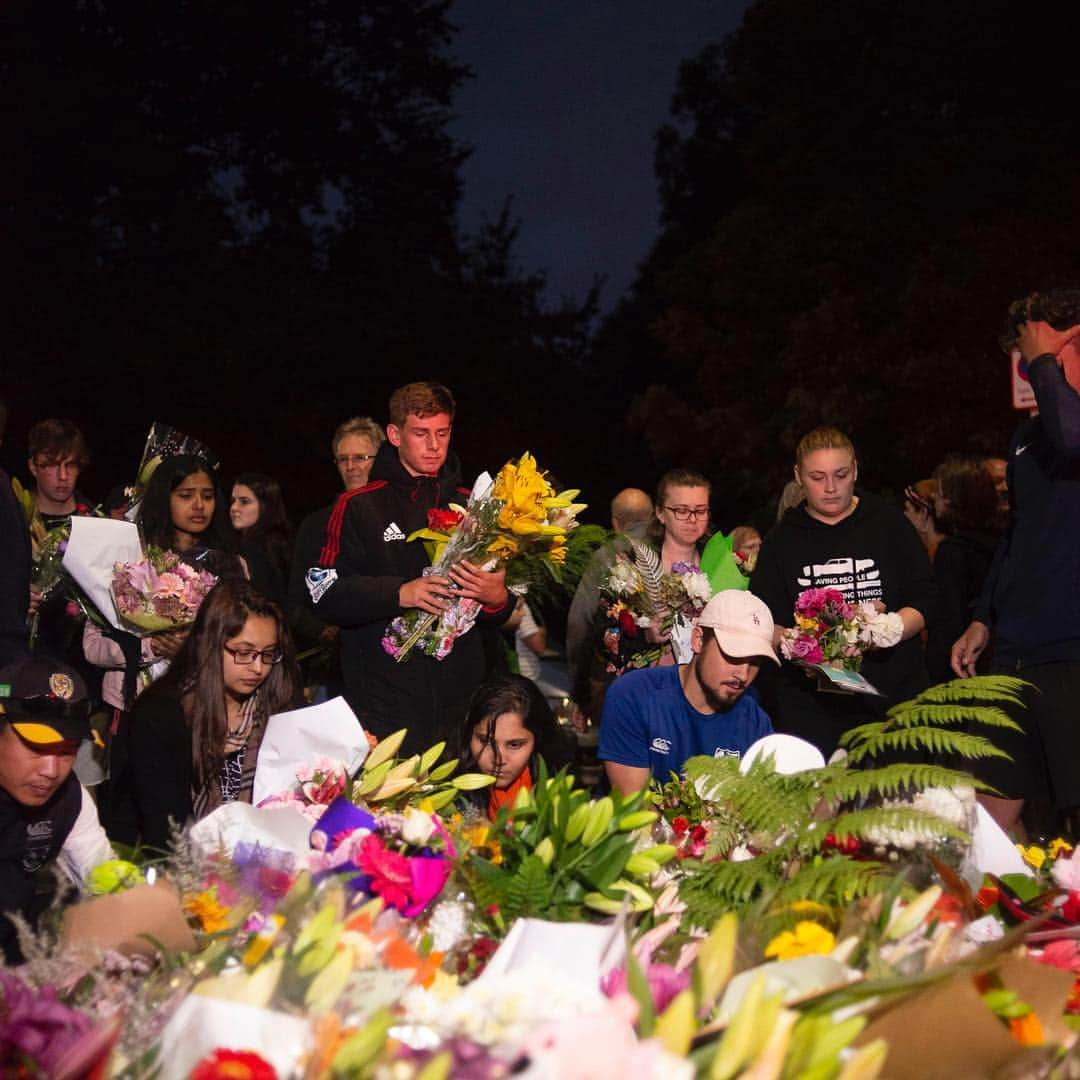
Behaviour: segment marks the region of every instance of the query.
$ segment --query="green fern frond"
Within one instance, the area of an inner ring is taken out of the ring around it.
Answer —
[[[898,762],[873,768],[854,769],[841,771],[825,785],[824,796],[831,804],[859,801],[878,795],[893,797],[932,787],[952,789],[963,786],[979,788],[984,786],[968,773],[934,764]]]
[[[871,742],[867,742],[848,751],[850,764],[858,764],[866,758],[898,750],[925,750],[939,756],[957,755],[967,759],[994,757],[1008,757],[1009,755],[984,737],[934,728],[901,728],[887,731]]]
[[[851,859],[846,856],[837,855],[803,864],[776,892],[773,904],[788,904],[803,900],[810,900],[832,906],[846,905],[859,898],[879,890],[884,881],[882,864],[872,861]]]
[[[960,724],[975,723],[989,727],[1020,730],[1020,726],[1001,708],[987,705],[974,707],[970,704],[921,702],[917,699],[901,707],[897,707],[889,713],[889,725],[911,727],[921,725],[955,726]]]
[[[851,728],[844,732],[839,739],[839,745],[846,747],[858,742],[873,738],[888,729],[887,721],[876,721]]]
[[[915,700],[935,703],[969,701],[997,701],[1023,705],[1023,693],[1028,684],[1023,680],[1012,676],[995,675],[953,680],[933,686],[922,692]],[[901,703],[893,708],[902,708],[905,703]]]
[[[839,814],[829,826],[837,838],[851,836],[868,840],[875,831],[886,831],[892,833],[911,833],[928,839],[937,837],[967,840],[968,834],[963,830],[950,824],[934,814],[908,806],[889,804],[853,810]],[[812,835],[820,846],[820,829]]]

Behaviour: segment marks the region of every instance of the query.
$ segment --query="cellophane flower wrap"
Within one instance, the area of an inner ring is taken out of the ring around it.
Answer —
[[[178,629],[191,624],[208,592],[217,584],[217,578],[208,571],[192,568],[175,553],[150,546],[143,558],[133,562],[115,563],[111,590],[118,614],[131,631],[139,636]]]
[[[566,534],[577,525],[576,515],[586,507],[573,501],[580,492],[571,489],[557,494],[531,454],[526,452],[516,461],[507,462],[490,485],[478,484],[465,507],[452,506],[450,510],[434,509],[429,512],[428,526],[411,534],[409,541],[424,540],[429,546],[431,565],[424,574],[445,574],[465,559],[488,571],[522,557],[539,555],[550,567],[557,567],[566,559]],[[439,616],[413,608],[390,623],[382,640],[383,649],[400,663],[416,648],[441,661],[452,651],[455,641],[473,627],[482,605],[474,599],[455,598]]]
[[[795,626],[786,630],[781,641],[781,651],[784,658],[810,665],[823,664],[854,671],[860,670],[865,651],[870,647],[887,648],[896,645],[902,639],[903,625],[900,616],[893,612],[880,612],[872,601],[850,604],[839,590],[827,588],[813,588],[801,592],[797,598],[794,611]]]

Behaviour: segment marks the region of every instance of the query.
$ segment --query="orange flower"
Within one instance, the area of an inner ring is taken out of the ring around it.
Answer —
[[[1023,1046],[1037,1046],[1045,1044],[1045,1037],[1041,1023],[1033,1010],[1022,1016],[1010,1019],[1009,1024],[1010,1030],[1014,1038]]]
[[[277,1080],[276,1070],[265,1059],[253,1052],[218,1049],[197,1064],[190,1074],[189,1080]]]

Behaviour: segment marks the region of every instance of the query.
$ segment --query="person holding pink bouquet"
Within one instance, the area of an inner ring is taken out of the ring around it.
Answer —
[[[896,613],[902,628],[897,642],[889,647],[871,647],[862,658],[861,673],[883,696],[820,689],[805,667],[786,662],[773,683],[761,681],[762,699],[776,729],[812,741],[828,759],[845,730],[880,717],[890,705],[914,696],[929,684],[919,635],[936,613],[937,591],[927,553],[914,529],[898,508],[867,492],[856,493],[858,465],[851,439],[835,428],[821,427],[805,435],[796,449],[795,477],[805,494],[805,504],[790,509],[764,540],[749,589],[767,603],[776,626],[774,643],[779,645],[796,621],[796,603],[806,590],[834,590],[846,605],[872,603],[879,612]]]
[[[246,577],[243,561],[230,552],[224,502],[214,472],[200,457],[176,454],[160,463],[147,484],[138,515],[145,547],[174,552],[193,568],[207,571],[220,581]],[[102,698],[114,711],[107,754],[108,782],[99,789],[99,807],[103,823],[112,838],[126,843],[134,840],[134,824],[131,807],[130,778],[127,774],[128,713],[140,692],[147,687],[179,650],[188,632],[184,629],[139,636],[88,622],[83,633],[83,651],[88,661],[106,670],[102,682]]]
[[[292,640],[280,608],[243,580],[220,583],[209,594],[167,672],[139,697],[131,716],[130,767],[139,839],[145,846],[168,847],[171,820],[179,825],[199,819],[227,801],[251,801],[255,766],[268,716],[297,706],[300,686]]]

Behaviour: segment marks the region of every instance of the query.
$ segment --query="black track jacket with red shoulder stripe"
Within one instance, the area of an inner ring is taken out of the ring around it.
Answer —
[[[486,679],[487,667],[479,626],[457,640],[451,653],[440,662],[415,649],[408,660],[399,664],[381,648],[381,640],[390,621],[404,612],[397,601],[401,584],[419,577],[429,562],[423,543],[405,540],[411,533],[426,526],[428,509],[447,507],[450,501],[464,502],[468,494],[458,487],[461,466],[452,452],[436,477],[410,475],[401,463],[396,448],[387,443],[380,448],[367,486],[340,496],[331,514],[319,565],[324,572],[308,575],[314,613],[322,620],[341,627],[341,656],[347,700],[366,728],[381,737],[407,726],[409,733],[401,752],[413,754],[455,734],[462,721],[470,695]],[[481,613],[480,620],[502,624],[513,610],[513,596],[502,611]],[[321,585],[311,582],[321,576]]]

